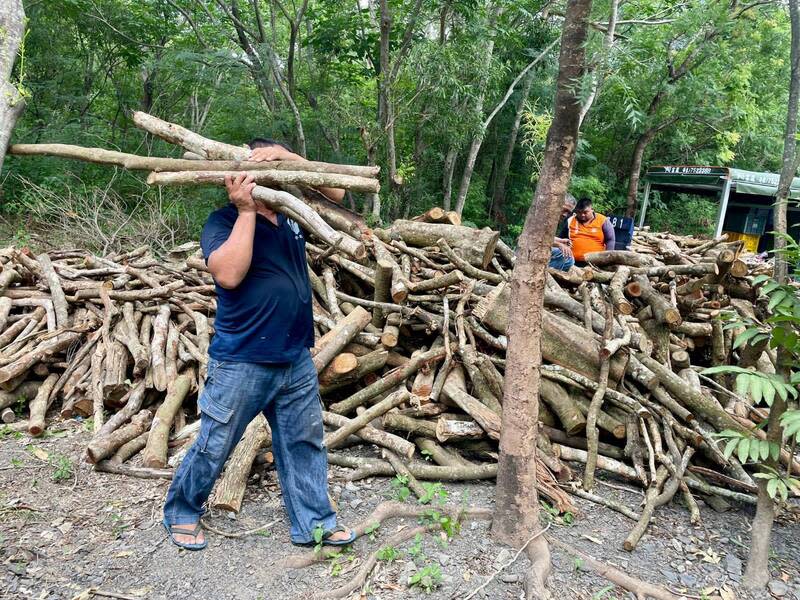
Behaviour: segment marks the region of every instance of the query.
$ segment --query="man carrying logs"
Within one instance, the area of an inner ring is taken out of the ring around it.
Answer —
[[[585,266],[584,258],[589,253],[615,249],[615,234],[613,226],[606,216],[594,211],[591,199],[583,198],[577,202],[573,215],[567,220],[568,234],[575,262],[580,266]]]
[[[271,426],[273,451],[285,505],[291,524],[290,534],[293,544],[313,545],[315,529],[322,527],[324,545],[347,545],[355,539],[355,532],[338,524],[327,493],[327,456],[323,441],[323,427],[317,375],[309,350],[314,344],[311,289],[307,271],[304,236],[296,222],[255,202],[252,195],[255,184],[250,176],[241,175],[233,179],[225,178],[230,204],[210,215],[201,234],[201,248],[216,285],[217,305],[214,336],[210,345],[206,385],[198,401],[201,412],[201,427],[197,439],[176,472],[165,503],[163,523],[174,543],[183,548],[199,551],[208,545],[199,523],[207,499],[227,459],[251,421],[262,412]],[[251,142],[251,160],[304,160],[282,145],[264,139]],[[333,199],[341,200],[342,190],[321,190]]]

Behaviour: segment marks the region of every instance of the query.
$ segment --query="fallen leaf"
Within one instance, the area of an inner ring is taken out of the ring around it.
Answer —
[[[38,447],[33,447],[31,451],[34,456],[39,459],[46,462],[49,458],[49,453],[42,449]]]
[[[596,544],[601,545],[602,545],[602,541],[597,538],[590,536],[586,534],[583,534],[580,536]]]
[[[127,550],[125,551],[121,551],[115,554],[114,557],[117,558],[126,558],[131,556],[135,553],[131,550]]]

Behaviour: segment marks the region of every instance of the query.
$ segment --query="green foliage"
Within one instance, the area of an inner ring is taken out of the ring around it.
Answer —
[[[575,523],[575,516],[572,512],[568,511],[561,513],[559,511],[556,507],[544,501],[540,501],[540,505],[546,516],[546,518],[556,524],[568,527]]]
[[[441,570],[438,564],[432,563],[427,565],[410,576],[409,581],[410,587],[417,587],[423,590],[427,593],[432,593],[440,584],[442,580],[442,575]]]
[[[322,551],[323,547],[323,542],[325,530],[323,523],[318,523],[312,531],[312,538],[315,544],[314,547],[314,553],[318,554]]]
[[[422,546],[423,538],[422,534],[417,533],[414,538],[413,544],[411,546],[408,550],[408,553],[413,559],[420,558],[421,560],[425,560],[425,556],[422,550]]]
[[[437,505],[442,506],[446,503],[448,497],[448,493],[441,482],[437,482],[433,483],[429,482],[421,482],[425,492],[419,499],[419,504],[428,504],[432,503]]]
[[[376,533],[380,526],[380,522],[375,522],[368,525],[365,530],[365,534],[369,536],[370,540],[374,541],[376,537]]]
[[[70,458],[61,454],[55,453],[50,455],[50,463],[53,467],[52,479],[56,483],[71,479],[73,475],[74,466]]]
[[[800,491],[800,480],[787,476],[783,475],[776,470],[768,466],[762,466],[762,470],[758,473],[754,474],[754,477],[767,481],[767,491],[770,497],[774,500],[779,499],[784,502],[787,501],[790,487],[795,492]]]
[[[394,490],[396,499],[402,502],[408,499],[411,494],[411,491],[408,486],[408,477],[397,474],[391,482],[392,487]]]
[[[391,563],[399,558],[403,555],[402,551],[395,548],[391,546],[385,546],[380,548],[376,554],[377,558],[382,561],[389,563]]]

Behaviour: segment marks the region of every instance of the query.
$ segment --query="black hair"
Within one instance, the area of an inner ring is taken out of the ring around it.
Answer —
[[[592,200],[588,198],[582,198],[578,200],[574,210],[577,212],[584,210],[587,208],[592,206]]]
[[[279,146],[285,149],[290,152],[293,152],[293,150],[290,146],[285,143],[269,138],[264,138],[258,137],[253,139],[247,144],[251,149],[274,146]]]

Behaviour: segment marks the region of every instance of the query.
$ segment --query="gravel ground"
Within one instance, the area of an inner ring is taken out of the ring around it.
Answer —
[[[314,591],[331,590],[347,582],[365,556],[398,529],[417,524],[412,520],[391,519],[375,532],[375,539],[365,537],[354,544],[352,554],[335,564],[330,561],[300,570],[287,570],[278,561],[301,550],[288,543],[288,529],[274,472],[266,469],[253,477],[240,515],[211,514],[208,521],[217,529],[234,532],[274,523],[266,532],[234,540],[210,533],[208,550],[197,553],[181,551],[168,543],[160,522],[160,508],[168,483],[96,473],[79,461],[88,435],[79,422],[63,423],[62,432],[37,440],[7,434],[0,439],[0,598],[71,599],[92,587],[128,598],[166,599],[259,600],[306,598]],[[784,518],[774,528],[770,591],[750,596],[739,587],[753,510],[745,507],[718,514],[701,503],[702,525],[691,527],[686,510],[674,504],[658,510],[652,525],[632,555],[620,548],[633,523],[617,513],[576,497],[578,512],[570,524],[556,517],[548,533],[630,574],[663,585],[688,598],[760,600],[772,597],[800,600],[800,547],[796,546],[800,525]],[[413,598],[450,599],[465,598],[515,553],[489,539],[487,522],[468,522],[448,544],[428,534],[417,544],[405,542],[392,562],[380,561],[361,596],[365,600]],[[608,600],[633,598],[558,550],[553,550],[553,573],[548,586],[558,600]],[[393,498],[393,488],[387,479],[346,482],[346,471],[331,467],[331,490],[344,523],[354,523],[366,517],[381,501]],[[475,598],[520,598],[527,560],[524,556],[503,571]],[[492,507],[493,482],[446,485],[450,502]],[[636,508],[642,493],[617,482],[601,482],[596,492]],[[430,593],[408,585],[408,578],[425,567],[442,573],[437,587]],[[543,510],[543,521],[553,519]]]

